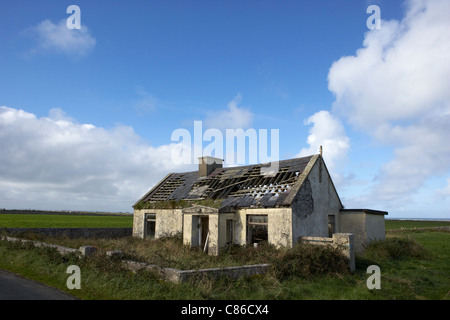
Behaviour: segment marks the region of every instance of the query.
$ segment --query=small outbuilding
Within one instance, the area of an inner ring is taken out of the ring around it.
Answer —
[[[368,243],[375,239],[385,239],[384,215],[388,212],[364,209],[353,210],[344,209],[321,154],[305,157],[279,161],[275,171],[272,163],[223,168],[223,159],[202,156],[198,171],[169,174],[134,204],[133,236],[151,239],[181,233],[185,244],[199,248],[215,256],[223,248],[231,244],[243,245],[248,244],[256,244],[266,241],[279,247],[291,247],[303,237],[331,237],[336,233],[353,233],[355,252],[361,252]]]

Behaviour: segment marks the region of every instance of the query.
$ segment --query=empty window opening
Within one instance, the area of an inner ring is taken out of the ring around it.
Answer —
[[[234,223],[233,219],[227,219],[226,222],[226,242],[227,244],[231,244],[233,243],[234,235]]]
[[[151,213],[145,215],[145,238],[150,239],[154,239],[155,237],[156,216],[156,214],[152,213]]]
[[[268,215],[247,215],[247,243],[259,243],[263,241],[268,241]]]
[[[328,236],[331,237],[332,237],[333,234],[336,233],[335,219],[335,215],[328,215]]]

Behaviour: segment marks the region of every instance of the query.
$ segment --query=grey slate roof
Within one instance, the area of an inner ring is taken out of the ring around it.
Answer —
[[[289,197],[289,193],[299,190],[294,187],[313,156],[299,158],[279,161],[278,171],[268,175],[261,171],[262,166],[267,168],[269,164],[250,165],[237,167],[217,168],[209,176],[200,178],[197,171],[169,174],[138,202],[152,202],[176,200],[203,200],[210,199],[214,200],[221,199],[222,203],[221,207],[277,207],[290,205],[293,197]]]

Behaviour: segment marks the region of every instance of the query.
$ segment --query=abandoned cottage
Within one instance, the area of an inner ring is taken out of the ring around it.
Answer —
[[[223,160],[211,157],[201,157],[198,171],[169,174],[134,204],[133,236],[141,238],[154,238],[181,233],[185,244],[192,246],[199,246],[210,254],[216,255],[228,244],[242,245],[266,241],[277,246],[291,247],[302,237],[331,237],[336,233],[353,233],[355,252],[361,252],[370,241],[376,239],[384,239],[385,235],[384,215],[388,212],[365,209],[344,209],[321,154],[280,161],[276,171],[268,170],[270,164],[249,165],[236,167],[222,167]]]

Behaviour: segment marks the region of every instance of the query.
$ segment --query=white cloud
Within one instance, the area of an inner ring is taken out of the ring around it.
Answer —
[[[26,111],[0,106],[0,188],[1,198],[0,207],[17,208],[130,211],[133,204],[168,172],[194,170],[190,165],[177,165],[171,161],[171,153],[177,144],[171,144],[155,147],[145,144],[130,126],[118,126],[109,130],[89,124],[80,124],[68,117],[59,109],[52,109],[49,117],[38,118],[34,115]]]
[[[356,56],[344,57],[333,64],[329,72],[329,89],[337,96],[332,110],[344,117],[356,128],[370,135],[377,141],[394,149],[393,158],[381,167],[379,174],[370,193],[366,198],[376,203],[392,204],[411,200],[411,196],[422,187],[427,179],[436,175],[445,175],[450,169],[450,145],[448,141],[450,134],[450,66],[450,21],[447,16],[450,11],[450,2],[445,0],[412,0],[407,2],[408,11],[402,21],[383,21],[381,29],[369,31],[365,34],[364,46],[356,52]]]
[[[297,157],[301,157],[319,153],[320,145],[323,149],[323,156],[329,170],[333,172],[338,162],[344,159],[350,146],[350,140],[346,135],[344,127],[340,121],[334,117],[327,111],[319,111],[307,119],[305,123],[307,125],[313,124],[306,142],[309,144],[309,148],[303,148],[297,156]]]
[[[96,39],[91,34],[91,32],[86,25],[81,25],[81,29],[71,29],[67,28],[66,20],[64,19],[57,24],[55,24],[49,20],[45,20],[33,27],[27,29],[25,33],[30,35],[35,39],[36,43],[34,47],[30,51],[31,54],[53,52],[65,54],[72,57],[82,57],[89,53],[96,46]]]
[[[438,189],[436,193],[437,195],[437,196],[445,198],[450,197],[450,178],[447,178],[447,186],[442,189]]]
[[[231,129],[240,128],[244,129],[250,127],[253,121],[253,114],[251,111],[244,108],[240,108],[239,105],[241,102],[242,98],[240,94],[238,94],[227,104],[227,109],[219,111],[209,115],[205,120],[206,126],[210,128],[223,129]]]
[[[333,64],[329,73],[329,89],[336,95],[335,110],[345,115],[351,123],[361,128],[368,130],[386,122],[414,120],[438,108],[447,108],[450,100],[450,57],[448,53],[450,49],[450,23],[446,14],[450,9],[449,1],[433,0],[435,1],[409,1],[411,9],[402,21],[384,21],[381,29],[367,32],[364,42],[364,47],[357,51],[356,56],[344,57]]]

